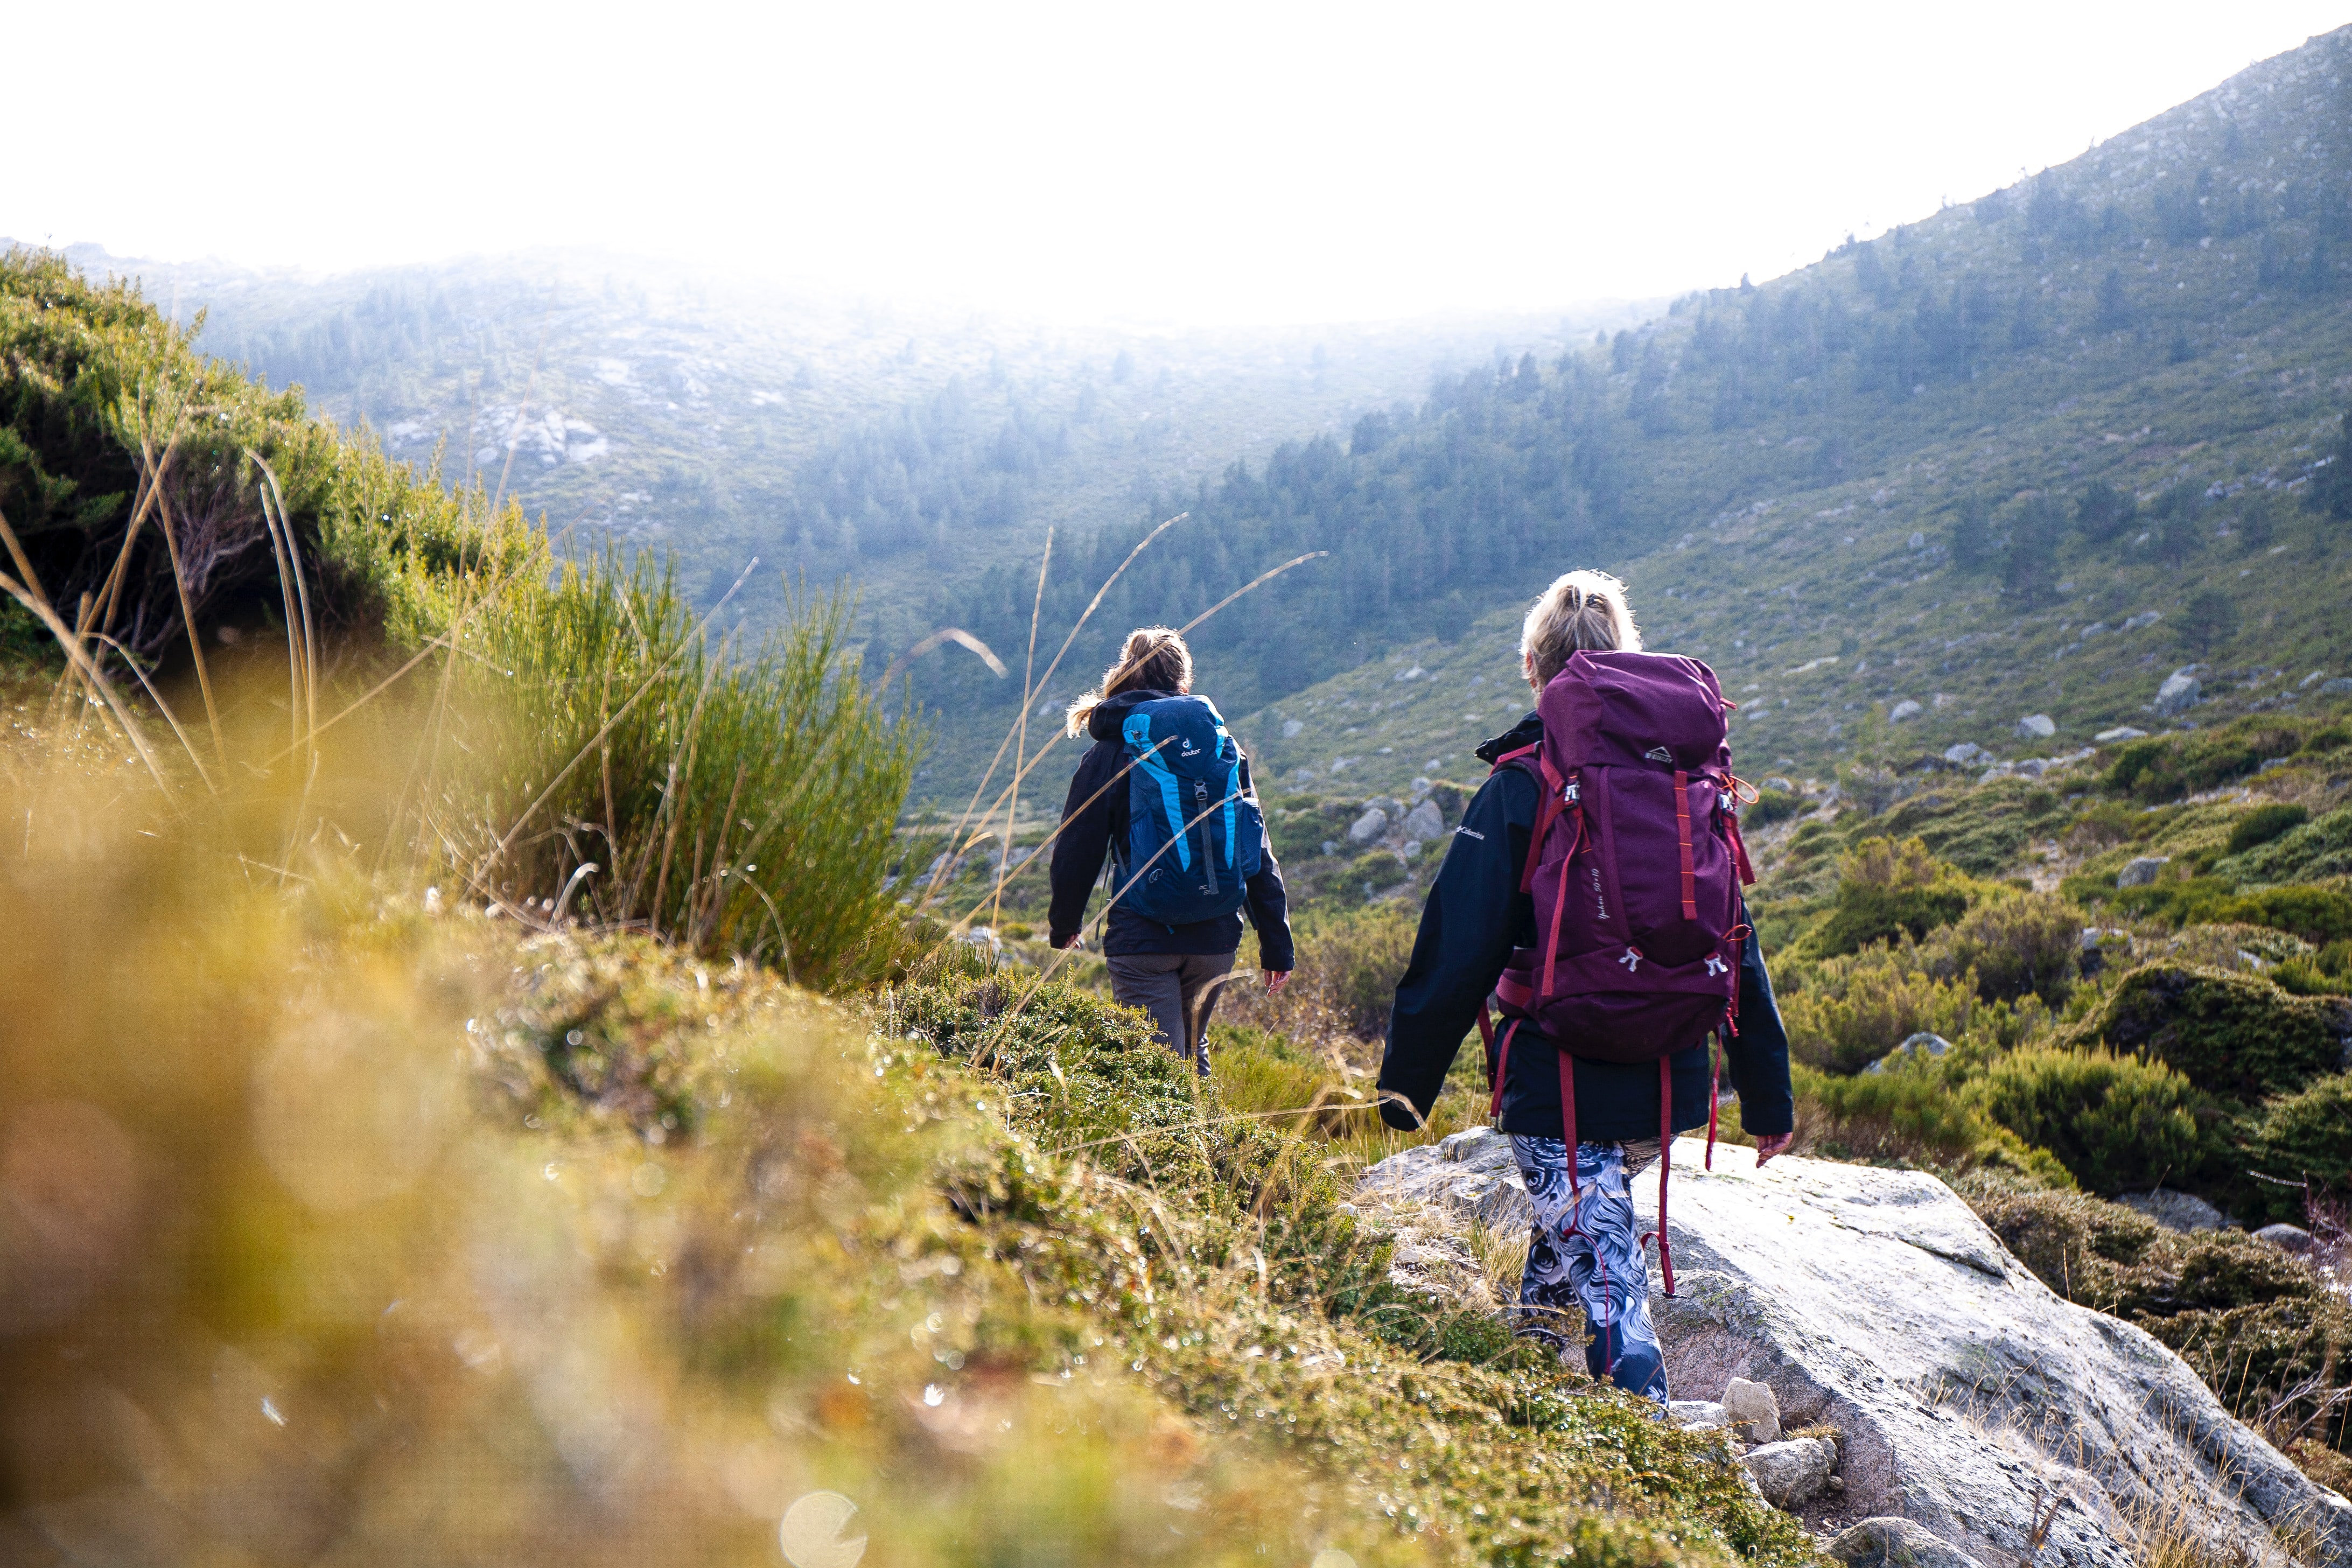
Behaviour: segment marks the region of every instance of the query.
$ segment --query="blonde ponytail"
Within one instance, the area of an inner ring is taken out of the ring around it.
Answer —
[[[1190,691],[1193,666],[1188,646],[1179,632],[1163,626],[1139,628],[1129,634],[1118,658],[1105,670],[1100,686],[1074,700],[1066,715],[1066,733],[1073,738],[1085,738],[1092,711],[1104,699],[1128,689],[1155,689],[1182,694]]]
[[[1624,584],[1608,573],[1578,569],[1560,575],[1536,600],[1525,619],[1520,648],[1529,679],[1540,688],[1559,674],[1575,651],[1641,651],[1642,638],[1626,601]]]

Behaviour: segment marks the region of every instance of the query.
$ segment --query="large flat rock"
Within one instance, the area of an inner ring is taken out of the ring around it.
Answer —
[[[1653,1302],[1676,1395],[1714,1399],[1735,1375],[1769,1384],[1788,1428],[1825,1422],[1843,1433],[1843,1511],[1909,1519],[1984,1563],[2032,1563],[2042,1568],[2133,1568],[2157,1534],[2193,1535],[2223,1557],[2281,1565],[2292,1559],[2352,1568],[2352,1503],[2312,1481],[2256,1433],[2230,1415],[2183,1362],[2140,1329],[2061,1300],[2025,1268],[1951,1189],[1928,1174],[1782,1157],[1758,1172],[1749,1149],[1719,1144],[1713,1173],[1701,1169],[1702,1144],[1678,1141],[1668,1206],[1679,1296],[1668,1301],[1654,1276]],[[1365,1174],[1358,1198],[1413,1237],[1427,1289],[1446,1232],[1525,1227],[1531,1214],[1503,1136],[1480,1128],[1384,1161]],[[1654,1218],[1655,1173],[1633,1186],[1645,1219]]]

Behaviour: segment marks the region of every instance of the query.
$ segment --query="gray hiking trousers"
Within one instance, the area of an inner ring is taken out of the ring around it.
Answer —
[[[1211,955],[1160,953],[1108,956],[1107,960],[1115,1002],[1150,1013],[1157,1024],[1161,1043],[1193,1065],[1205,1077],[1210,1069],[1205,1051],[1205,1035],[1217,994],[1213,983],[1233,971],[1235,952]]]

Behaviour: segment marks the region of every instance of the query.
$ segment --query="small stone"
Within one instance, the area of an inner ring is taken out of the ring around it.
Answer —
[[[2147,734],[2146,731],[2128,725],[2116,727],[2099,731],[2093,738],[2095,742],[2104,745],[2143,738]]]
[[[2289,1224],[2278,1223],[2259,1228],[2253,1234],[2256,1238],[2293,1254],[2300,1255],[2310,1252],[2316,1244],[2311,1232]]]
[[[1990,760],[1990,754],[1982,748],[1972,742],[1960,742],[1946,750],[1942,754],[1946,761],[1962,766],[1973,765],[1982,760]]]
[[[1921,704],[1916,700],[1906,699],[1895,703],[1889,712],[1890,721],[1895,722],[1905,721],[1915,717],[1923,710]]]
[[[1320,853],[1327,857],[1336,854],[1341,847],[1338,841],[1325,840],[1320,845]]]
[[[1285,740],[1294,738],[1302,731],[1305,727],[1302,721],[1296,719],[1285,720],[1282,728],[1282,733]]]
[[[2029,740],[2046,740],[2055,735],[2056,725],[2053,718],[2045,713],[2035,713],[2021,717],[2016,723],[2015,731],[2019,738]]]
[[[1403,816],[1402,830],[1408,837],[1426,842],[1439,837],[1444,832],[1443,814],[1434,799],[1423,799]]]
[[[1377,805],[1370,807],[1351,824],[1348,835],[1350,845],[1361,845],[1384,836],[1389,825],[1388,815]]]
[[[2130,860],[2118,874],[2116,886],[2120,889],[2151,885],[2156,881],[2162,867],[2168,863],[2169,857],[2141,857]]]
[[[2168,677],[2160,686],[2155,700],[2156,711],[2169,716],[2183,712],[2199,701],[2202,687],[2189,671],[2195,667],[2185,667]]]
[[[2337,677],[2323,681],[2318,688],[2320,695],[2342,695],[2352,694],[2352,678]]]
[[[1922,1031],[1907,1037],[1886,1056],[1872,1063],[1864,1071],[1871,1073],[1885,1072],[1895,1058],[1914,1055],[1939,1058],[1951,1048],[1949,1041],[1935,1033]]]
[[[1777,1439],[1780,1432],[1777,1397],[1769,1384],[1734,1376],[1728,1383],[1721,1402],[1735,1426],[1746,1427],[1749,1441],[1769,1445]]]
[[[1837,1535],[1826,1548],[1827,1555],[1853,1568],[1980,1568],[1976,1560],[1945,1542],[1916,1522],[1901,1517],[1884,1516],[1862,1520]]]
[[[1769,1503],[1785,1510],[1797,1507],[1825,1490],[1831,1477],[1835,1450],[1828,1444],[1810,1437],[1763,1444],[1750,1450],[1743,1460]]]
[[[1725,1405],[1714,1401],[1674,1401],[1669,1404],[1668,1415],[1675,1425],[1686,1430],[1719,1429],[1730,1425],[1730,1418]]]
[[[2221,1229],[2227,1217],[2211,1204],[2188,1194],[2168,1189],[2158,1188],[2147,1193],[2120,1194],[2116,1201],[2142,1214],[2166,1228],[2183,1233]]]

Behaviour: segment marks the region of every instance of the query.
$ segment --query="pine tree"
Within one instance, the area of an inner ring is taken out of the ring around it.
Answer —
[[[2352,521],[2352,415],[2341,418],[2339,432],[2327,455],[2326,463],[2314,478],[2307,492],[2307,504],[2323,518],[2335,522]]]
[[[2097,296],[2096,326],[2103,331],[2116,331],[2127,328],[2131,321],[2131,311],[2119,268],[2111,268],[2101,283]]]

